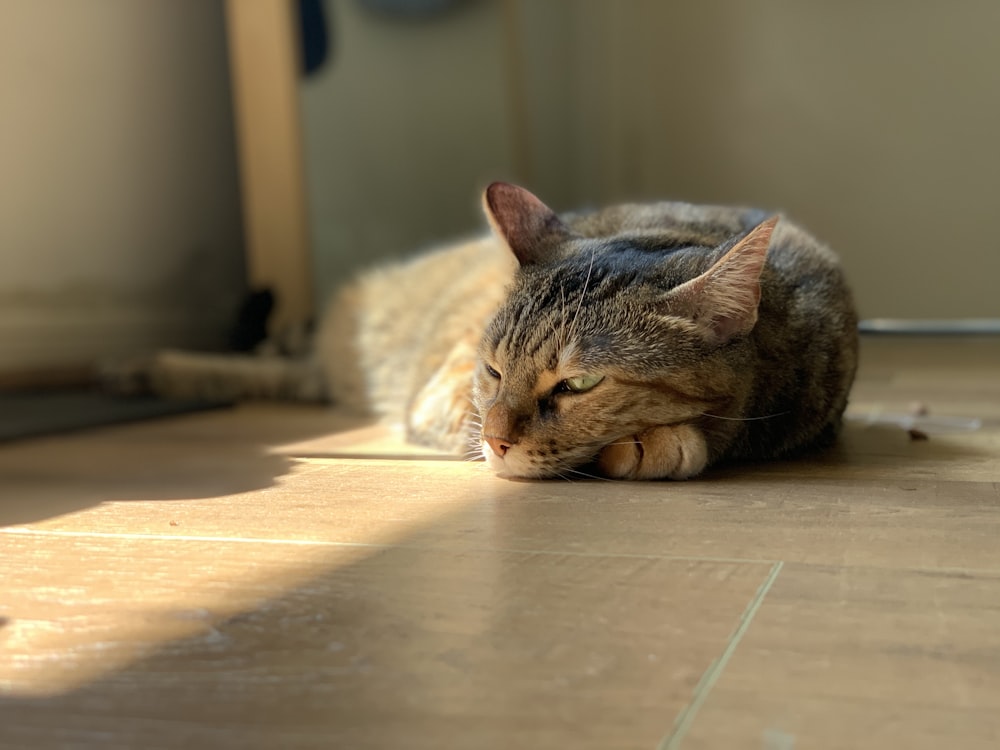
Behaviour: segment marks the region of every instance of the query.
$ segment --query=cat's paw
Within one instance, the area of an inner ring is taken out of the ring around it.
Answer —
[[[470,428],[471,422],[469,400],[467,395],[453,391],[449,388],[443,387],[437,390],[425,388],[411,406],[407,418],[407,439],[411,442],[453,453],[467,452],[471,447]]]
[[[449,358],[414,398],[409,407],[406,421],[407,439],[416,443],[456,453],[468,452],[471,448],[470,427],[472,423],[472,404],[471,400],[472,378],[475,362],[475,351],[468,347],[457,347]]]
[[[606,476],[618,479],[685,479],[695,476],[706,467],[708,459],[706,442],[701,432],[691,425],[682,424],[653,427],[633,436],[624,438],[605,447],[598,456],[597,463],[598,469]]]

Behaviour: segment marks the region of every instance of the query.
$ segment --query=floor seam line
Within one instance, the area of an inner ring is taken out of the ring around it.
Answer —
[[[171,534],[58,530],[9,527],[0,529],[0,534],[8,534],[12,536],[43,536],[73,538],[101,538],[114,539],[207,542],[245,544],[270,544],[275,545],[329,547],[426,550],[448,551],[440,546],[397,544],[393,543],[282,539],[249,537],[232,537]],[[459,551],[488,551],[506,553],[576,557],[609,558],[704,562],[738,564],[774,565],[776,561],[769,559],[736,558],[713,556],[707,556],[602,552],[597,553],[555,550],[477,547]]]
[[[777,564],[816,568],[854,569],[930,575],[962,575],[982,577],[1000,577],[1000,569],[986,568],[892,566],[869,564],[849,564],[830,562],[791,561],[762,558],[748,558],[717,556],[614,552],[581,552],[569,550],[549,550],[530,548],[500,547],[467,547],[450,550],[459,552],[470,551],[530,554],[590,558],[612,558],[702,562],[732,564],[773,565]],[[15,536],[46,536],[76,538],[112,538],[142,540],[180,541],[282,545],[303,547],[397,549],[449,552],[448,546],[402,544],[390,542],[364,542],[305,539],[287,539],[252,537],[239,537],[121,532],[81,531],[50,529],[36,529],[20,526],[0,527],[0,533]]]
[[[209,542],[243,544],[265,544],[295,546],[338,547],[358,547],[389,548],[397,545],[386,543],[354,542],[336,542],[321,540],[307,540],[246,537],[227,537],[223,536],[114,532],[55,530],[12,527],[0,529],[0,534],[8,534],[14,536],[44,536],[74,538],[93,538],[114,539]]]
[[[783,567],[783,561],[778,561],[773,564],[770,572],[760,586],[741,616],[738,626],[731,635],[720,657],[712,662],[696,686],[692,699],[675,720],[674,729],[658,744],[658,750],[677,750],[700,709],[740,643]]]

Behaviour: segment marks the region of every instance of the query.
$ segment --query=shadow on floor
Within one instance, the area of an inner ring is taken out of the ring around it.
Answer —
[[[775,558],[790,564],[895,566],[974,565],[969,529],[992,540],[997,530],[995,484],[913,476],[921,458],[962,465],[971,452],[946,440],[912,443],[894,431],[848,429],[842,448],[814,459],[755,467],[728,467],[700,481],[678,483],[508,482],[491,477],[478,465],[456,475],[442,491],[463,494],[435,516],[435,492],[415,498],[406,488],[434,481],[434,466],[396,467],[398,479],[370,489],[401,505],[426,503],[427,518],[389,544],[280,541],[270,544],[185,540],[143,540],[134,566],[107,568],[125,591],[163,588],[164,566],[152,564],[156,545],[171,553],[180,581],[186,580],[184,549],[218,549],[218,557],[189,596],[166,598],[172,607],[217,589],[219,606],[172,608],[125,596],[95,603],[72,570],[58,584],[78,588],[78,603],[55,615],[45,595],[9,584],[30,617],[0,619],[0,642],[28,644],[35,633],[55,634],[49,651],[22,648],[26,669],[74,672],[74,660],[100,667],[96,676],[54,696],[0,696],[0,747],[424,747],[653,746],[668,734]],[[268,454],[251,426],[215,435],[195,417],[177,420],[171,441],[188,434],[206,449],[180,463],[154,460],[127,475],[125,484],[96,494],[150,498],[234,491],[213,481],[212,466],[243,467],[239,487],[265,487],[295,459]],[[60,544],[79,545],[81,565],[96,565],[106,552],[100,541],[65,539]],[[372,511],[353,500],[338,504],[333,494],[328,514],[365,519]],[[106,469],[131,433],[125,430],[107,439]],[[700,595],[734,582],[737,605]],[[26,569],[45,567],[45,559],[25,556]],[[166,628],[184,632],[179,638],[152,637]],[[51,457],[68,450],[66,441],[53,441]],[[78,646],[60,652],[58,633]],[[289,439],[311,432],[299,421]],[[946,674],[953,664],[942,660],[931,667]],[[250,496],[248,500],[266,508],[268,497]],[[381,522],[396,523],[391,507]]]
[[[275,443],[293,442],[364,426],[370,422],[321,407],[235,408],[221,421],[211,412],[162,417],[153,422],[109,426],[63,434],[0,443],[0,526],[25,524],[77,511],[109,501],[148,500],[176,500],[231,495],[271,486],[277,478],[287,473],[297,459],[270,450]]]

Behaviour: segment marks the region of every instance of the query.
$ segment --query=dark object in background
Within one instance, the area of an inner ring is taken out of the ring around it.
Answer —
[[[257,345],[266,339],[268,334],[268,321],[275,304],[275,298],[273,293],[270,289],[252,290],[242,304],[238,312],[236,321],[230,335],[230,350],[238,352],[246,352],[253,351]]]
[[[306,77],[313,74],[323,66],[330,54],[330,41],[325,9],[322,0],[300,0],[299,6],[301,33],[301,46],[303,58],[303,72]]]

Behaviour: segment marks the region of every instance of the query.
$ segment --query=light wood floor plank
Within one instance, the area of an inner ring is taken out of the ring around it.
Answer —
[[[688,483],[512,482],[492,476],[482,463],[365,459],[310,459],[288,463],[286,472],[268,487],[212,497],[164,501],[156,491],[87,507],[92,492],[115,498],[116,475],[57,479],[62,502],[80,485],[84,495],[69,504],[82,510],[7,529],[8,533],[24,530],[116,533],[223,538],[310,540],[323,542],[396,544],[463,549],[491,549],[785,561],[822,564],[982,570],[1000,571],[1000,558],[992,541],[1000,537],[1000,485],[995,481],[947,479],[935,478],[932,466],[906,473],[907,459],[885,454],[878,458],[870,451],[871,473],[879,459],[886,466],[882,481],[866,479],[857,466],[845,465],[842,478],[827,464],[791,463],[766,467],[727,469],[712,478]],[[122,444],[119,454],[126,462],[139,462],[141,451]],[[21,509],[22,518],[37,507]]]
[[[30,747],[56,741],[98,747],[97,738],[114,737],[121,746],[154,747],[166,729],[196,746],[255,747],[652,747],[690,700],[699,680],[726,646],[771,568],[765,565],[629,558],[537,556],[530,553],[381,549],[359,557],[358,550],[244,545],[233,551],[220,544],[159,540],[63,538],[57,550],[43,536],[8,536],[0,565],[22,569],[20,580],[6,582],[6,648],[0,658],[0,683],[8,697],[0,701],[0,745]]]
[[[789,747],[872,749],[895,747],[934,750],[952,747],[988,749],[1000,746],[1000,576],[926,573],[862,569],[786,566],[754,620],[754,625],[685,738],[684,748],[744,748],[779,747],[782,737]]]
[[[404,445],[392,431],[333,410],[263,404],[0,446],[0,748],[267,747],[459,747],[880,748],[1000,747],[1000,359],[1000,339],[937,340],[881,338],[866,340],[845,436],[836,450],[804,460],[722,468],[695,482],[513,482],[492,476],[485,467]],[[905,417],[918,407],[932,418],[965,420],[965,427],[928,427],[925,441],[886,419]]]

